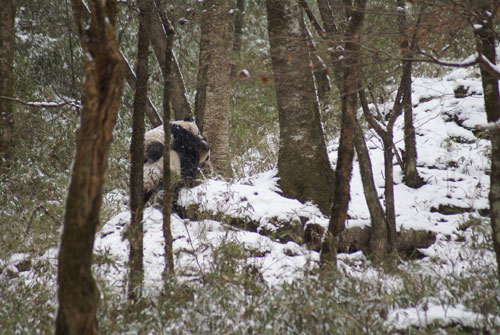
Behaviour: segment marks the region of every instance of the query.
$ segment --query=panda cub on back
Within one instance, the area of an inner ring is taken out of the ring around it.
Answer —
[[[174,121],[170,123],[171,138],[170,143],[170,168],[174,190],[184,186],[191,186],[196,178],[201,167],[209,166],[210,152],[209,146],[194,122],[186,121]],[[164,134],[163,125],[145,133],[144,193],[144,202],[147,202],[155,192],[161,189],[163,178],[163,164]]]

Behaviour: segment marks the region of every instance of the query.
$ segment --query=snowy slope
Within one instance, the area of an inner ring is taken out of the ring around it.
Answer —
[[[489,141],[476,138],[473,132],[475,125],[486,123],[480,80],[472,70],[457,69],[440,78],[420,78],[414,80],[413,95],[419,172],[427,184],[418,189],[407,188],[402,182],[400,166],[394,165],[397,228],[427,230],[438,234],[438,241],[422,253],[430,256],[420,261],[425,274],[438,273],[466,273],[471,263],[463,259],[478,257],[477,262],[486,268],[496,266],[492,251],[477,256],[457,240],[468,237],[461,227],[470,217],[478,217],[488,206],[489,170]],[[234,181],[209,179],[193,189],[182,191],[180,202],[183,206],[195,205],[200,211],[222,214],[226,219],[221,222],[210,220],[183,220],[174,213],[172,220],[176,274],[186,282],[197,280],[217,266],[217,249],[232,242],[242,246],[247,252],[246,265],[256,267],[268,284],[274,285],[302,278],[306,269],[315,267],[319,259],[319,254],[293,242],[280,243],[258,232],[274,232],[282,225],[290,222],[315,223],[327,228],[328,220],[312,203],[305,204],[281,196],[277,184],[276,169]],[[460,303],[446,308],[431,300],[409,308],[394,307],[384,322],[397,329],[403,329],[411,325],[424,326],[430,323],[474,325],[483,322],[484,317],[469,311]],[[124,235],[130,216],[124,207],[124,211],[105,223],[96,238],[95,253],[113,260],[112,266],[101,265],[94,268],[104,273],[110,284],[125,282],[127,270],[128,243]],[[145,288],[148,293],[155,295],[162,287],[161,276],[164,265],[163,252],[162,216],[159,210],[151,207],[146,209],[144,225],[145,236],[144,243]],[[359,169],[355,161],[352,180],[348,227],[370,225],[369,214],[364,198]],[[374,169],[373,173],[380,197],[383,195],[384,176],[382,144],[373,133],[368,133],[366,137]],[[374,268],[360,269],[352,265],[364,257],[360,252],[349,255],[341,255],[338,261],[347,274],[368,280],[383,280],[384,275]],[[252,232],[228,225],[229,217],[257,223],[256,231]],[[404,148],[401,117],[396,125],[395,142],[399,148]],[[445,215],[438,212],[440,205],[462,209],[462,213]],[[338,142],[332,141],[328,146],[331,162],[335,165]],[[12,259],[3,262],[4,268],[23,259],[23,255],[14,255]],[[114,192],[107,200],[122,204],[127,201]],[[48,258],[55,264],[56,250],[51,250],[40,258]],[[401,284],[389,279],[385,285],[396,286]],[[459,88],[466,93],[456,97],[454,92]],[[435,270],[436,258],[442,266]]]

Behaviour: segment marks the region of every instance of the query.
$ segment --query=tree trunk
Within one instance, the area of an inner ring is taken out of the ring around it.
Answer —
[[[234,22],[234,32],[233,53],[233,57],[238,61],[240,57],[241,46],[242,34],[244,24],[244,20],[245,14],[244,16],[245,6],[245,0],[236,0],[236,8]],[[237,61],[235,61],[231,66],[231,80],[234,81],[236,77],[237,73]]]
[[[360,37],[364,19],[364,11],[367,0],[356,0],[354,6],[346,8],[346,17],[349,17],[349,25],[342,40],[345,44],[343,57],[340,61],[336,53],[331,54],[333,62],[337,62],[338,66],[334,73],[341,96],[341,110],[342,114],[340,139],[335,177],[334,200],[328,229],[322,245],[320,258],[322,267],[328,269],[336,264],[337,250],[337,245],[340,235],[345,228],[350,197],[350,184],[354,151],[354,131],[356,114],[358,107],[357,95],[359,79]],[[335,40],[337,34],[330,7],[323,1],[319,0],[318,5],[326,11],[321,14],[326,26],[330,27],[328,32],[330,37],[330,46],[335,48],[339,46]]]
[[[403,171],[404,177],[404,183],[408,186],[414,188],[418,188],[424,185],[424,180],[418,175],[417,166],[417,154],[415,132],[413,121],[413,116],[411,92],[412,68],[412,61],[410,60],[413,56],[409,41],[409,31],[405,11],[405,0],[397,0],[398,12],[397,18],[400,37],[400,50],[402,58],[403,69],[409,69],[403,72],[403,80],[410,88],[404,94],[402,98],[404,115],[404,136],[405,150]]]
[[[309,52],[309,56],[311,60],[313,68],[313,74],[316,91],[317,95],[320,105],[320,110],[324,110],[324,108],[330,104],[330,94],[331,89],[330,82],[328,74],[328,69],[324,61],[319,55],[314,41],[310,33],[306,27],[306,33],[308,45]]]
[[[270,51],[274,76],[278,108],[280,132],[280,144],[278,160],[278,171],[280,188],[285,196],[298,199],[303,202],[312,200],[320,208],[323,213],[328,214],[331,209],[333,180],[334,176],[327,154],[323,131],[321,126],[319,109],[309,59],[304,23],[300,6],[294,1],[290,0],[284,1],[268,0],[267,5]]]
[[[397,233],[396,226],[395,205],[394,188],[393,165],[394,156],[393,147],[393,137],[392,128],[387,130],[387,133],[382,138],[384,149],[384,161],[385,183],[385,191],[384,189],[385,197],[386,216],[387,232],[387,253],[396,253],[396,243]]]
[[[136,88],[136,83],[137,79],[136,74],[130,64],[130,63],[123,53],[120,51],[121,56],[125,64],[125,78],[128,84],[134,92]],[[147,106],[145,111],[148,118],[152,126],[156,127],[162,124],[162,121],[155,106],[149,98],[147,98]],[[89,14],[88,9],[85,5],[84,7],[85,11],[84,10],[85,15],[90,16],[90,12]]]
[[[244,22],[245,0],[236,0],[236,8],[234,26],[234,33],[233,54],[235,55],[239,55],[241,49],[241,45],[242,33]]]
[[[144,154],[144,136],[145,130],[144,117],[147,104],[148,82],[149,71],[148,66],[149,51],[152,11],[153,10],[152,3],[148,0],[139,0],[138,5],[140,10],[139,15],[138,47],[137,78],[135,89],[133,118],[132,122],[131,157],[130,190],[130,199],[131,221],[127,235],[130,244],[129,255],[129,275],[128,298],[132,307],[142,295],[142,286],[144,274],[143,267],[143,225],[144,195],[143,185],[144,181],[143,176]]]
[[[171,72],[169,79],[169,99],[173,108],[174,114],[176,120],[182,120],[193,119],[193,114],[186,96],[186,91],[183,78],[176,58],[174,55],[172,59]],[[162,24],[161,18],[159,13],[161,9],[157,0],[155,2],[156,12],[153,16],[151,24],[151,43],[156,57],[160,66],[161,72],[165,75],[167,39],[167,33]]]
[[[154,129],[162,124],[162,120],[160,117],[156,108],[148,96],[145,112]],[[126,57],[125,57],[122,52],[122,56],[126,67],[126,72],[125,76],[128,83],[132,90],[135,91],[137,78],[135,73]]]
[[[106,6],[103,2],[93,0],[88,2],[91,12],[90,22],[82,22],[82,3],[78,0],[73,0],[73,11],[83,51],[90,56],[85,58],[85,78],[80,130],[77,134],[75,159],[67,199],[64,223],[59,254],[58,277],[58,289],[59,306],[56,324],[56,334],[97,334],[98,325],[96,317],[99,295],[91,269],[95,231],[99,223],[99,213],[102,201],[103,186],[106,176],[108,154],[123,88],[124,66],[114,34],[112,13],[114,3],[108,1]]]
[[[229,112],[230,84],[234,31],[233,33],[234,17],[230,12],[233,7],[233,0],[206,0],[203,4],[203,11],[201,21],[201,35],[198,78],[196,100],[196,121],[200,130],[204,133],[211,148],[211,160],[215,173],[225,176],[232,176],[229,153]]]
[[[490,186],[489,200],[490,206],[490,216],[492,231],[493,244],[497,260],[498,270],[500,276],[500,129],[496,129],[489,132],[492,147],[491,150],[491,163]],[[497,64],[495,45],[496,38],[491,20],[494,18],[487,13],[496,13],[491,9],[496,7],[493,2],[490,9],[488,5],[481,8],[478,17],[479,24],[482,28],[474,31],[477,41],[477,48],[478,54],[483,55],[493,64]],[[498,122],[500,119],[500,100],[498,80],[489,72],[486,66],[480,63],[480,69],[482,82],[485,107],[488,122]]]
[[[0,96],[13,97],[13,66],[14,54],[15,32],[15,27],[14,27],[17,4],[17,0],[2,0],[0,3],[0,36]],[[9,100],[0,98],[0,175],[3,171],[4,167],[8,165],[14,143],[14,127],[13,102]]]
[[[164,163],[163,169],[164,173],[163,180],[164,193],[163,202],[163,224],[162,229],[165,242],[164,252],[165,266],[163,274],[165,284],[166,276],[174,274],[173,239],[171,229],[171,223],[172,201],[173,196],[170,165],[170,143],[171,139],[169,122],[164,122],[164,128],[165,140],[163,153]],[[163,25],[167,34],[167,42],[165,50],[165,70],[163,78],[164,82],[163,101],[164,120],[170,120],[170,85],[171,81],[169,79],[171,75],[173,60],[173,55],[172,50],[175,31],[166,17],[161,14]]]
[[[387,237],[388,233],[387,228],[384,210],[381,206],[373,177],[373,172],[368,149],[365,141],[363,132],[359,124],[356,119],[355,124],[355,137],[354,141],[359,163],[365,197],[370,214],[371,220],[370,248],[373,255],[374,262],[379,263],[386,255],[388,248]]]

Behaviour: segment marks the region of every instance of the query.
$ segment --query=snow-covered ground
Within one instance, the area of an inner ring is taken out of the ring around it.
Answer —
[[[424,230],[437,233],[437,242],[421,253],[430,256],[419,261],[424,272],[438,271],[434,269],[437,259],[440,265],[439,271],[454,273],[466,272],[474,253],[468,252],[463,242],[470,234],[461,227],[467,221],[480,215],[488,207],[489,175],[489,141],[476,138],[472,131],[476,125],[486,123],[480,79],[471,70],[457,69],[438,79],[432,78],[414,79],[413,94],[419,172],[427,184],[416,190],[403,185],[400,166],[394,165],[397,228]],[[275,169],[266,172],[233,181],[209,179],[193,189],[182,191],[180,202],[183,206],[196,205],[199,211],[223,214],[223,222],[211,220],[184,220],[174,213],[172,217],[172,232],[174,240],[175,266],[180,277],[187,282],[197,279],[217,266],[214,252],[221,244],[236,243],[249,252],[245,263],[258,269],[267,283],[274,286],[302,278],[306,270],[317,266],[320,254],[294,242],[280,243],[260,233],[274,231],[287,222],[316,223],[326,228],[329,220],[311,203],[304,204],[280,195]],[[430,323],[449,324],[460,324],[471,327],[484,322],[484,317],[469,310],[460,303],[444,306],[438,301],[428,299],[415,306],[404,308],[394,307],[385,320],[386,325],[401,330],[410,326],[425,326]],[[109,283],[124,283],[127,271],[128,243],[123,235],[130,217],[125,208],[123,212],[110,219],[97,234],[94,252],[114,260],[113,266],[97,266],[95,271],[105,271]],[[144,229],[144,248],[145,291],[153,295],[161,290],[164,246],[161,211],[150,206],[145,212]],[[358,165],[355,161],[351,191],[351,199],[347,227],[370,225],[369,213],[365,202]],[[379,195],[383,196],[384,176],[382,144],[373,133],[368,132],[366,136],[373,167],[373,172]],[[367,280],[385,277],[377,269],[370,267],[365,269],[355,268],[356,261],[365,257],[359,252],[339,257],[339,265],[349,274]],[[228,224],[230,217],[257,223],[256,231],[252,232]],[[478,260],[486,267],[497,267],[493,253],[486,250]],[[435,210],[442,204],[464,209],[464,213],[444,215]],[[395,142],[399,148],[404,148],[401,117],[396,125]],[[333,141],[327,146],[331,161],[335,166],[337,142]],[[4,262],[4,269],[24,258],[19,254]],[[55,265],[56,251],[51,249],[41,258],[49,258]],[[464,97],[455,97],[454,91],[461,86],[467,91]],[[109,201],[122,202],[118,192],[107,196]],[[397,281],[386,285],[401,285]]]

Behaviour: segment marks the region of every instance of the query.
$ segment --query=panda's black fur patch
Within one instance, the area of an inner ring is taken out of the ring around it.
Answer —
[[[197,174],[199,166],[200,152],[208,152],[209,148],[208,144],[196,135],[179,125],[174,124],[170,124],[170,128],[173,140],[171,144],[171,149],[175,151],[179,155],[181,166],[181,178],[186,185],[191,185]]]
[[[160,142],[154,141],[156,142],[151,142],[147,147],[146,149],[145,162],[148,162],[153,163],[159,160],[163,155],[164,145]]]

